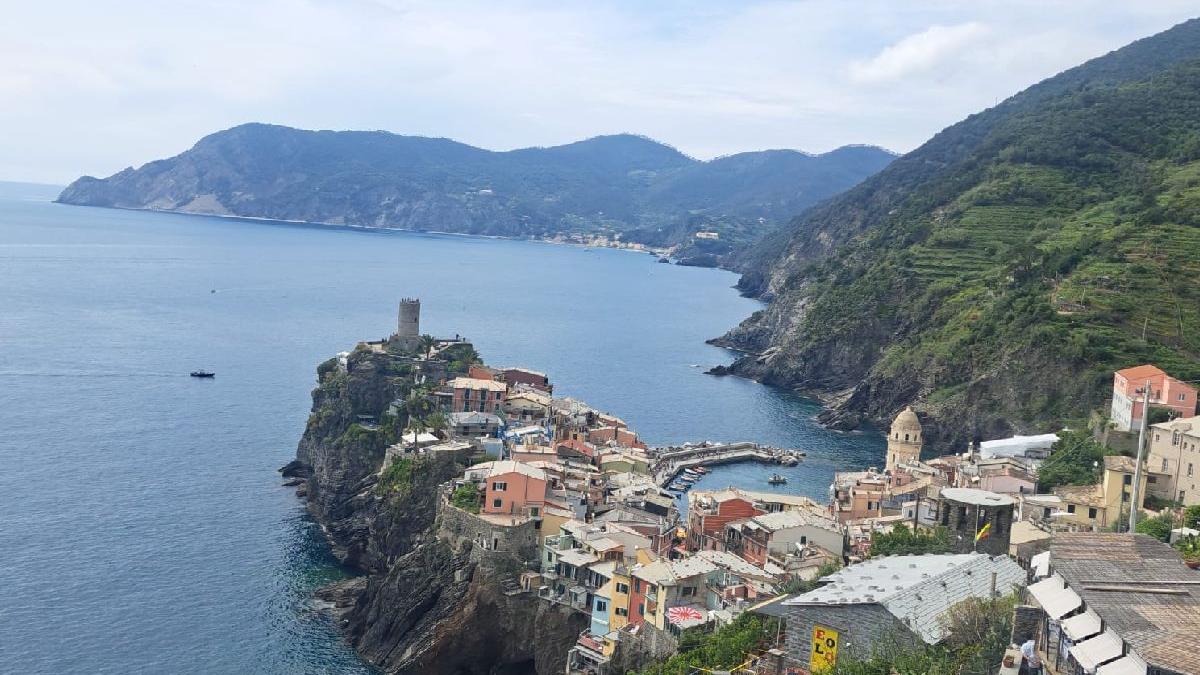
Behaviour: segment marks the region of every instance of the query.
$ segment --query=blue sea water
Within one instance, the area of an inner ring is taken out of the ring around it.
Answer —
[[[316,364],[361,339],[382,337],[392,330],[399,296],[420,296],[424,332],[468,335],[489,364],[523,364],[549,373],[560,392],[620,415],[654,445],[699,440],[751,440],[808,451],[808,461],[788,473],[787,490],[823,499],[832,471],[880,462],[883,442],[874,434],[843,435],[821,430],[813,421],[816,404],[742,379],[705,376],[703,369],[732,360],[732,353],[704,344],[758,308],[730,288],[736,277],[721,271],[662,265],[646,254],[462,237],[367,231],[65,206],[46,202],[46,192],[0,185],[0,673],[368,673],[310,597],[313,589],[342,574],[292,490],[281,487],[276,469],[292,457],[309,408]],[[763,488],[772,468],[743,463],[715,470],[701,485]],[[197,367],[217,372],[210,382],[187,377]]]

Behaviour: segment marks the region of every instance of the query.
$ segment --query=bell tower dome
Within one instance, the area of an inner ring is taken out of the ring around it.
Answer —
[[[910,406],[899,413],[892,423],[888,438],[886,465],[886,470],[891,471],[896,467],[907,462],[919,460],[923,442],[921,424],[917,415]]]

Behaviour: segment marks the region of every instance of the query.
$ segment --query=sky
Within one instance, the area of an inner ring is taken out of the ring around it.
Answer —
[[[769,147],[821,152],[858,142],[908,152],[942,129],[1058,72],[1200,14],[1195,0],[905,0],[693,1],[489,2],[370,0],[55,1],[6,3],[0,32],[0,179],[64,184],[80,175],[101,176],[184,151],[206,134],[252,120],[315,129],[380,129],[402,134],[447,137],[494,150],[559,144],[602,134],[628,132],[650,136],[700,159]]]

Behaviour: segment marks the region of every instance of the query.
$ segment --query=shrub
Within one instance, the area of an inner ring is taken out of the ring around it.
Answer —
[[[1165,542],[1169,540],[1171,531],[1175,526],[1173,517],[1168,513],[1163,513],[1161,515],[1139,521],[1135,527],[1136,532],[1150,536]]]
[[[871,556],[878,556],[912,554],[943,553],[953,550],[948,530],[940,526],[932,530],[913,530],[902,524],[896,524],[890,532],[875,534],[872,539],[870,552]]]
[[[1200,530],[1200,505],[1188,506],[1184,513],[1183,520],[1183,525],[1188,528]]]
[[[457,507],[472,513],[478,513],[480,509],[480,492],[474,483],[467,483],[454,490],[451,496],[451,503]]]

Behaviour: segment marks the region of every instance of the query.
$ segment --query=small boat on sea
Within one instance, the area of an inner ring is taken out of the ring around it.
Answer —
[[[704,466],[696,466],[693,470],[701,474],[708,474],[710,471],[710,469]]]
[[[786,477],[780,474],[776,473],[769,478],[767,482],[772,485],[786,484],[788,481]]]
[[[190,372],[190,376],[196,378],[215,378],[215,373],[207,371],[200,370]]]

